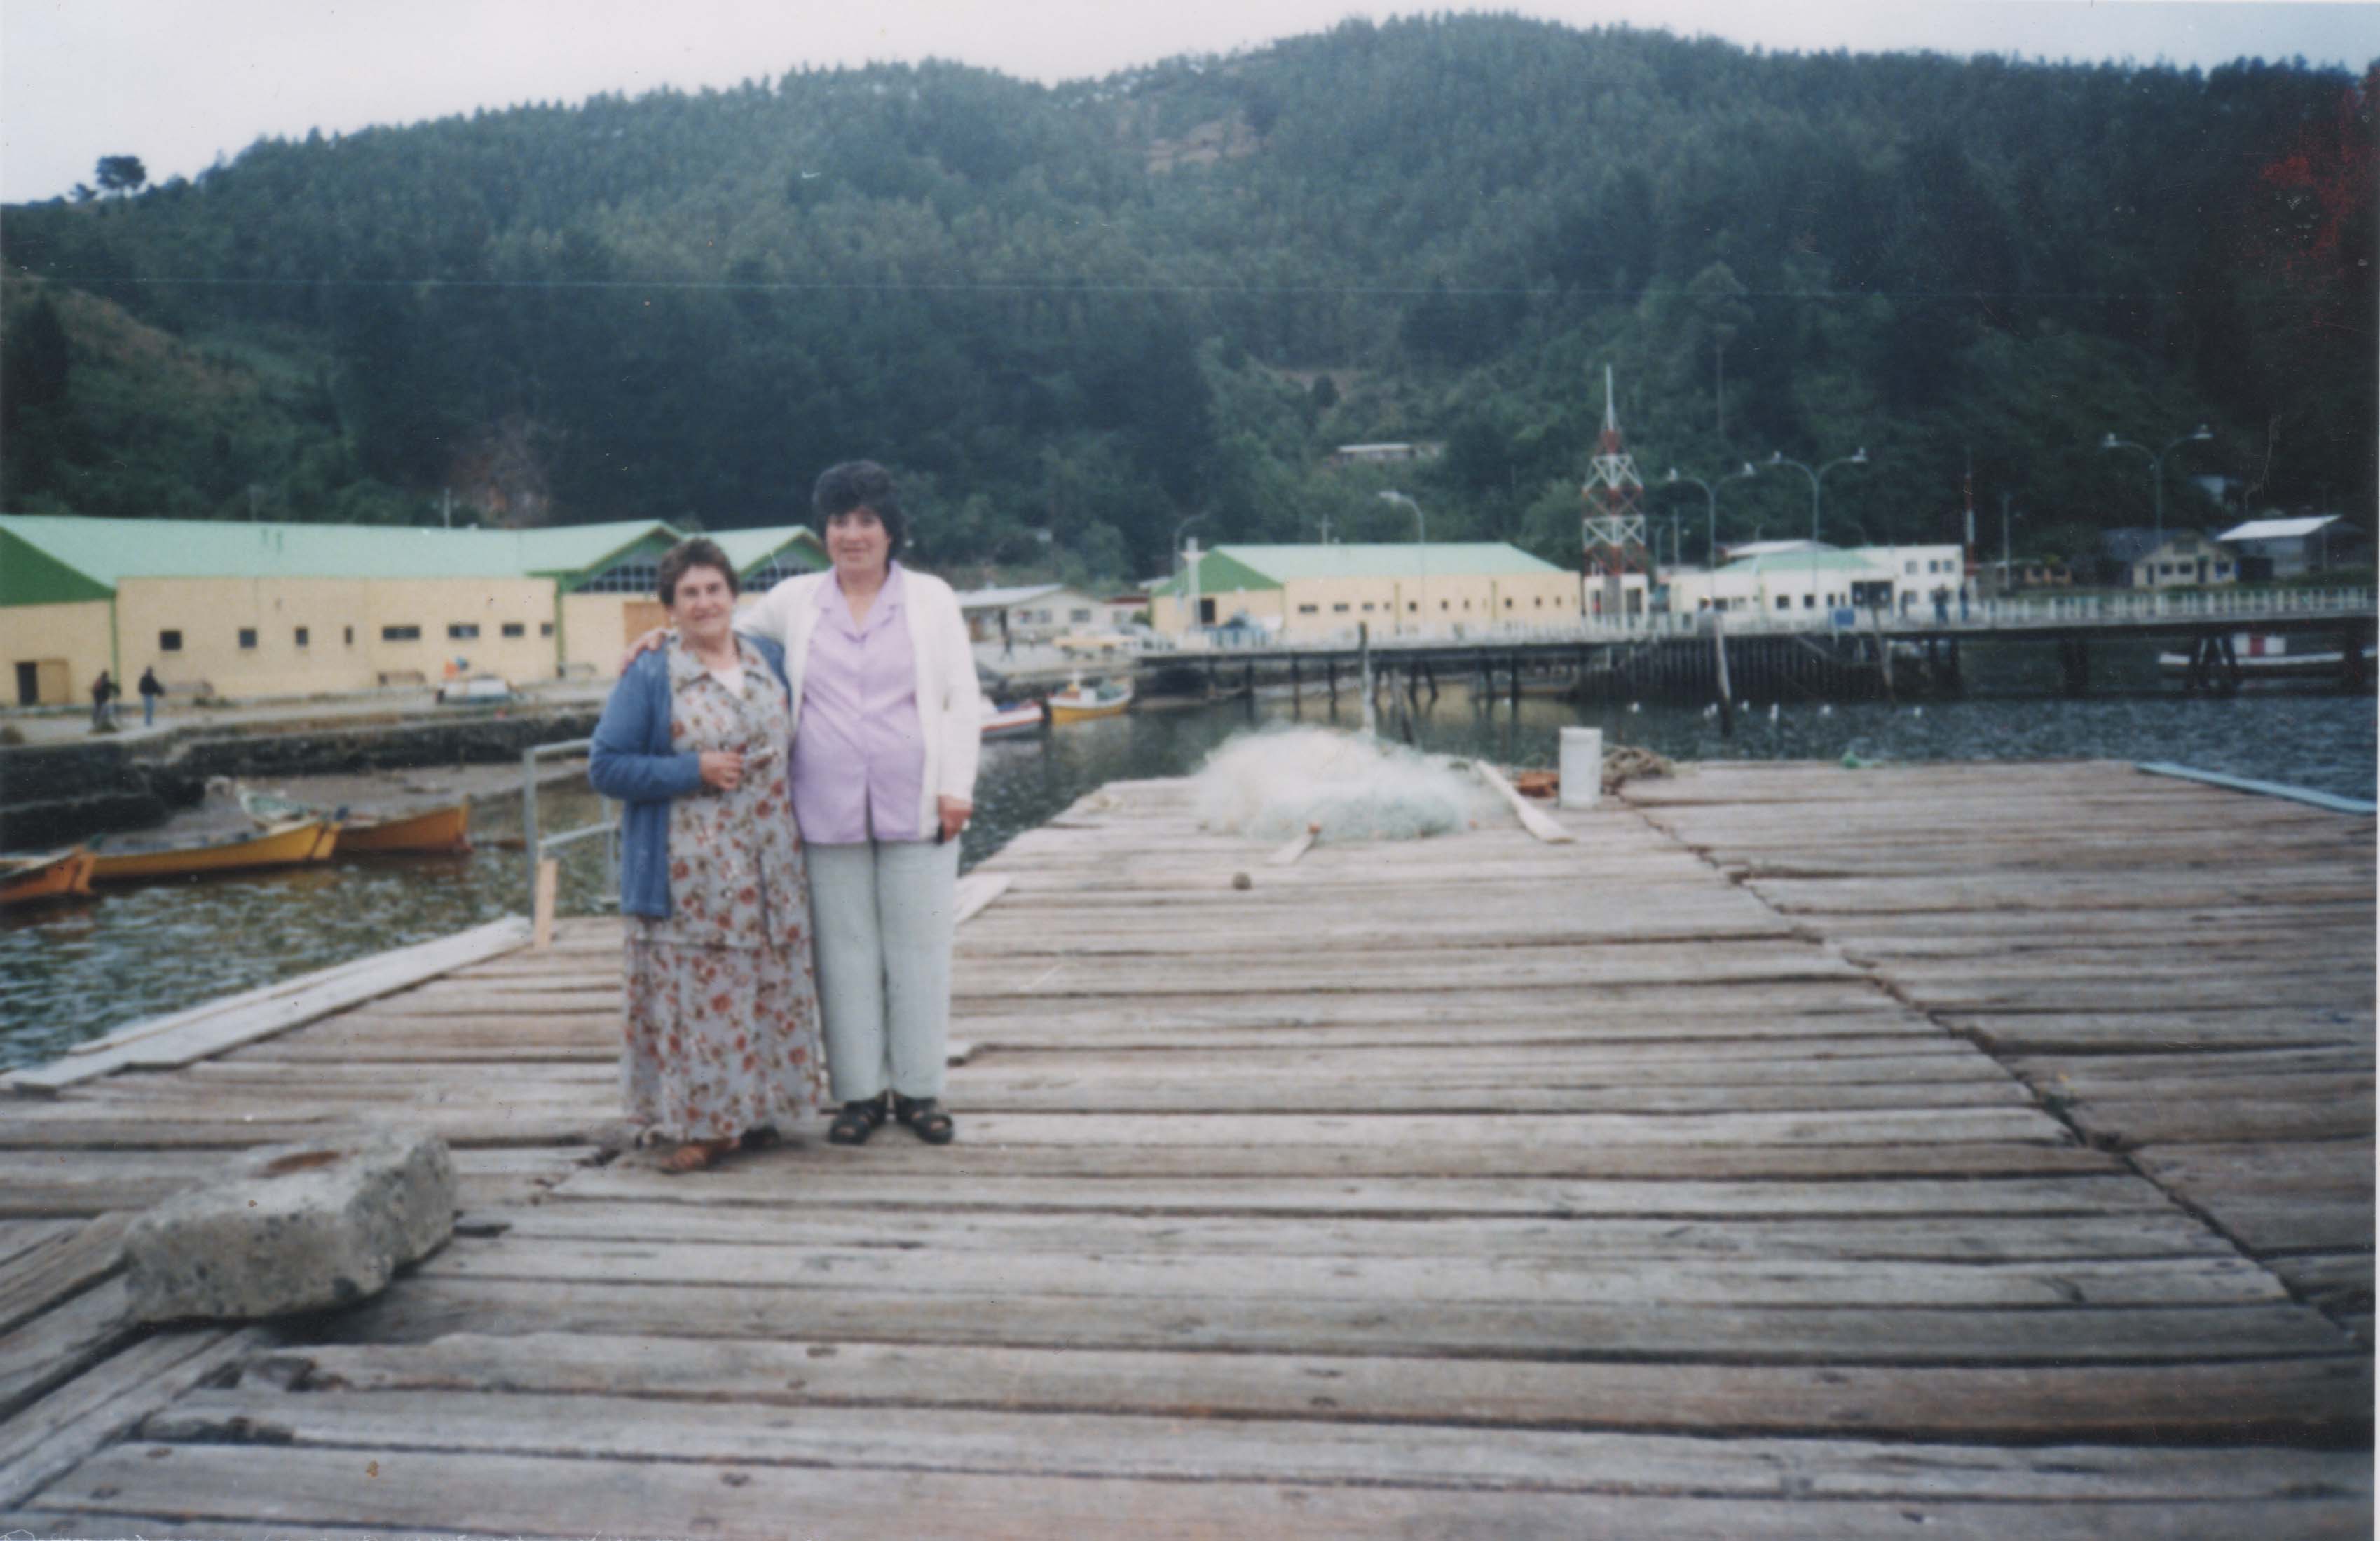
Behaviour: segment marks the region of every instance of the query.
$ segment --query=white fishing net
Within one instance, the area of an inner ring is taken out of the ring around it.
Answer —
[[[1468,830],[1506,817],[1499,801],[1464,761],[1429,755],[1363,735],[1312,727],[1286,726],[1237,734],[1212,753],[1194,779],[1196,805],[1204,828],[1261,840],[1289,840],[1312,829],[1321,842],[1420,838]]]

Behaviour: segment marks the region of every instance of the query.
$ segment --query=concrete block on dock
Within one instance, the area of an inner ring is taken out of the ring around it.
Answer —
[[[383,1289],[396,1268],[435,1251],[451,1234],[456,1205],[454,1168],[443,1140],[417,1130],[376,1129],[350,1137],[261,1148],[246,1155],[220,1180],[166,1200],[136,1220],[125,1234],[124,1252],[133,1315],[140,1320],[257,1318],[358,1303]]]

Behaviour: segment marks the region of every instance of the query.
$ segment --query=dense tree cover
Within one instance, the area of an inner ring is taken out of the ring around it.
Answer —
[[[1609,363],[1639,466],[1706,477],[1774,453],[1815,464],[1865,445],[1874,463],[1828,479],[1829,539],[1945,537],[1971,459],[1983,506],[2011,490],[2037,531],[2145,521],[2151,492],[2142,461],[2095,448],[2104,432],[2159,444],[2207,420],[2217,437],[2173,456],[2168,509],[2186,522],[2185,473],[2221,472],[2248,482],[2256,505],[2374,504],[2373,78],[2250,62],[2207,73],[1907,56],[1762,55],[1708,41],[1471,17],[1342,27],[1231,59],[1184,60],[1051,91],[949,64],[795,74],[730,91],[540,106],[251,149],[227,166],[124,198],[10,209],[5,227],[7,414],[0,487],[11,507],[239,516],[261,494],[285,517],[418,517],[444,485],[567,520],[654,516],[724,528],[800,518],[807,481],[832,459],[870,455],[908,479],[923,554],[1115,576],[1158,570],[1184,519],[1206,540],[1403,537],[1412,516],[1375,494],[1396,484],[1427,504],[1433,537],[1510,537],[1567,563]],[[1809,485],[1789,469],[1728,487],[1722,530],[1805,531]],[[211,368],[211,428],[134,382],[164,347]],[[1443,441],[1441,460],[1389,472],[1323,468],[1331,444],[1371,438]],[[1700,495],[1655,497],[1701,529]]]

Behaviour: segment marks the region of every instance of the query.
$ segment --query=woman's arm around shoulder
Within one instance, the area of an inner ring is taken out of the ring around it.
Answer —
[[[625,802],[659,801],[692,793],[701,783],[699,757],[694,753],[669,752],[670,716],[666,649],[638,656],[615,684],[594,733],[589,770],[590,783],[603,795]]]

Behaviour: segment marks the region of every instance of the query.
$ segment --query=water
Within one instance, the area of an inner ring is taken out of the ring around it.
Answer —
[[[1638,745],[1676,759],[1839,759],[1848,751],[1870,760],[2089,758],[2160,759],[2369,799],[2375,791],[2375,711],[2372,695],[2264,688],[2228,698],[2189,698],[2157,682],[2152,653],[2094,649],[2100,693],[2078,701],[2056,696],[2056,662],[2046,649],[1969,649],[1970,697],[1917,705],[1782,703],[1773,722],[1766,701],[1752,702],[1730,740],[1697,708],[1578,707],[1546,697],[1480,706],[1451,686],[1412,723],[1417,746],[1524,766],[1555,765],[1561,725],[1601,725],[1609,746]],[[491,841],[518,828],[517,809],[499,803],[474,818],[483,848],[468,856],[379,860],[107,891],[91,903],[0,917],[0,1068],[40,1062],[117,1025],[381,950],[450,933],[527,908],[523,856]],[[978,817],[964,838],[963,863],[970,867],[1107,781],[1186,774],[1232,734],[1293,717],[1286,696],[1075,723],[1032,739],[986,744],[978,788]],[[601,913],[601,858],[589,842],[565,857],[561,906],[565,914]],[[600,804],[584,787],[545,794],[540,812],[549,831],[590,821]],[[1342,689],[1337,722],[1351,728],[1361,722],[1355,690]],[[1303,721],[1330,722],[1318,691],[1306,693]],[[1382,732],[1402,736],[1396,718],[1384,712]]]

